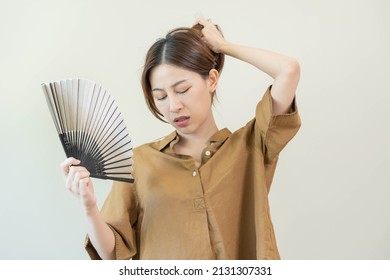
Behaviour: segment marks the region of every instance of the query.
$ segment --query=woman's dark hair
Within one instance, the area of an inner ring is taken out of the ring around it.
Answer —
[[[207,79],[210,69],[216,69],[220,74],[224,64],[224,54],[213,52],[202,39],[203,35],[201,31],[204,26],[197,24],[190,28],[178,28],[171,31],[165,37],[158,40],[151,46],[147,53],[141,81],[146,102],[152,114],[160,120],[165,122],[161,113],[155,105],[150,82],[150,76],[153,69],[157,66],[163,64],[168,64],[180,67],[197,73]]]

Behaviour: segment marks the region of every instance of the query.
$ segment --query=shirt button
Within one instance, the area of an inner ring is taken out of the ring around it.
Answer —
[[[208,149],[205,153],[206,156],[210,156],[211,154],[211,153]]]
[[[197,174],[197,172],[195,171],[193,171],[192,175],[195,177]]]

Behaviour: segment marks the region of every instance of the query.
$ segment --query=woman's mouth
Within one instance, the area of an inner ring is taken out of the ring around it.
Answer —
[[[179,117],[178,117],[174,119],[174,123],[179,127],[184,127],[188,125],[190,117],[186,116],[181,116]]]

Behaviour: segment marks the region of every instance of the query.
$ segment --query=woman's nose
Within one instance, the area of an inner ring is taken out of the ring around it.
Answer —
[[[169,108],[171,112],[176,112],[180,111],[183,107],[183,105],[179,98],[177,96],[173,95],[169,98]]]

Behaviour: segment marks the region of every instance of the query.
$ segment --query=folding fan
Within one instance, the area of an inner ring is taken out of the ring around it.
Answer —
[[[83,79],[66,79],[42,84],[46,99],[61,142],[67,157],[73,157],[81,161],[80,165],[88,169],[91,177],[128,182],[133,182],[132,169],[132,143],[126,125],[115,101],[108,92],[95,82]]]

